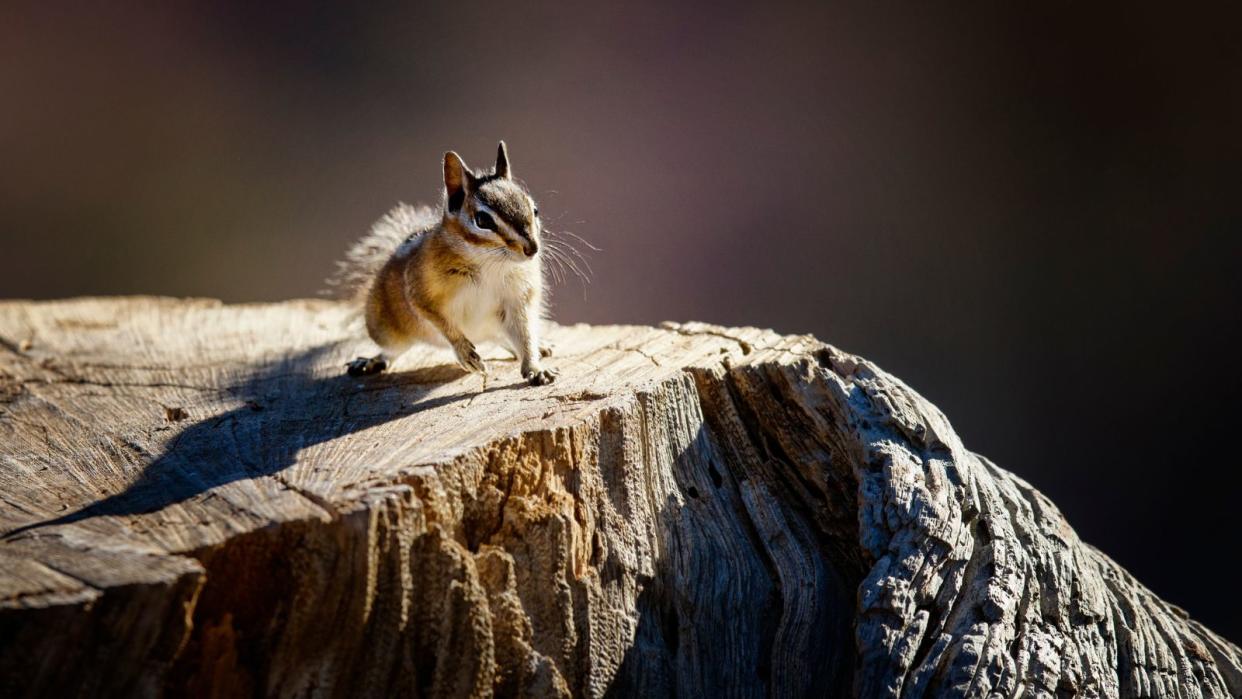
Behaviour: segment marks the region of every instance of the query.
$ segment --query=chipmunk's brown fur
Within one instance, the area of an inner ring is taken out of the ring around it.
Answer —
[[[536,386],[554,381],[556,372],[541,365],[540,358],[549,354],[539,343],[544,311],[542,260],[540,252],[541,226],[536,206],[524,187],[513,179],[504,141],[500,142],[494,171],[475,175],[454,151],[444,155],[445,200],[438,217],[431,209],[400,205],[379,221],[348,253],[342,277],[361,291],[368,333],[382,351],[376,356],[357,359],[349,365],[349,374],[358,375],[378,373],[416,342],[447,343],[466,371],[487,372],[474,343],[493,340],[509,348],[520,361],[522,376]]]

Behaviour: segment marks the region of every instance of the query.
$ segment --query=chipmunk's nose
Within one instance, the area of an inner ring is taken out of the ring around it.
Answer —
[[[532,240],[524,241],[523,249],[528,258],[536,255],[538,251],[538,244]]]

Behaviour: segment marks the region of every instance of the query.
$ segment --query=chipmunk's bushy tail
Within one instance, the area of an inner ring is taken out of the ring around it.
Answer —
[[[338,270],[326,281],[330,288],[327,293],[360,302],[365,296],[372,281],[380,269],[402,245],[416,241],[419,235],[433,228],[439,222],[439,215],[430,206],[416,206],[400,203],[372,225],[371,230],[348,249],[343,260],[337,262]]]

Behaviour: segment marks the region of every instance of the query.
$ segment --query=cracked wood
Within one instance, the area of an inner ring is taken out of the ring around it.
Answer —
[[[937,409],[876,366],[810,338],[690,323],[647,327],[556,327],[549,332],[562,378],[548,387],[526,387],[513,361],[489,354],[490,379],[463,375],[447,353],[415,349],[389,374],[361,380],[343,375],[344,362],[366,350],[342,306],[325,302],[230,306],[207,300],[125,298],[0,305],[0,696],[135,695],[734,696],[1238,696],[1242,691],[1239,650],[1153,595],[1102,553],[1081,542],[1053,504],[1024,482],[966,449]]]

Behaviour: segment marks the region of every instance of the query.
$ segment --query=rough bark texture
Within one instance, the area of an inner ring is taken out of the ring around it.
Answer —
[[[366,349],[339,306],[324,301],[229,307],[216,302],[134,298],[0,304],[0,552],[0,696],[130,695],[729,696],[922,696],[927,695],[1238,696],[1242,689],[1242,653],[1151,593],[1100,552],[1081,542],[1053,505],[1026,483],[967,450],[935,407],[872,364],[809,338],[694,324],[650,327],[559,327],[550,332],[562,378],[542,389],[521,384],[513,360],[491,360],[492,379],[464,375],[436,350],[412,351],[391,374],[363,380],[343,376],[343,363]]]

